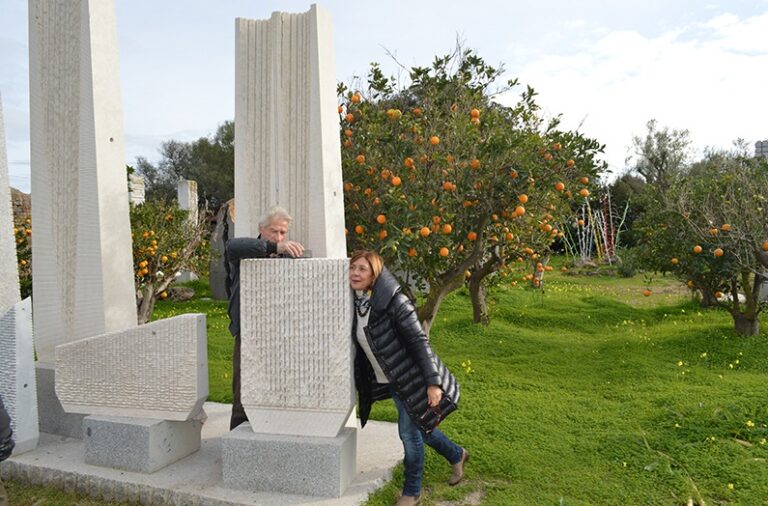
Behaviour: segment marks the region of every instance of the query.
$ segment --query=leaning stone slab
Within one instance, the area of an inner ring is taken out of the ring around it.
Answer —
[[[346,421],[355,404],[352,364],[351,320],[352,304],[348,281],[348,261],[344,259],[254,259],[241,261],[241,362],[242,378],[241,397],[252,428],[258,433],[335,437]]]
[[[4,314],[15,304],[20,301],[19,276],[17,261],[15,235],[13,231],[14,226],[8,172],[2,102],[2,97],[0,94],[0,315]]]
[[[91,415],[83,419],[83,438],[85,449],[85,462],[92,465],[145,473],[152,473],[199,450],[201,443],[201,430],[203,424],[201,420],[171,421],[143,418],[137,418]]]
[[[345,427],[336,437],[305,437],[263,434],[254,433],[246,422],[222,437],[222,469],[224,485],[236,489],[258,491],[272,491],[290,494],[333,497],[341,497],[356,473],[357,430]]]
[[[0,317],[0,393],[10,416],[15,444],[14,454],[19,454],[36,448],[39,436],[37,396],[33,347],[31,300],[28,298],[15,304],[4,314]]]
[[[208,394],[207,348],[205,314],[186,314],[120,331],[84,339],[56,347],[56,393],[66,412],[147,418],[182,421],[195,418]]]

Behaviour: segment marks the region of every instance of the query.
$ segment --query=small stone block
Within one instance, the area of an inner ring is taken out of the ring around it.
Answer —
[[[254,433],[248,423],[243,423],[222,438],[222,461],[224,486],[236,489],[340,498],[356,473],[357,429],[344,428],[333,438],[319,437],[275,435]]]
[[[85,446],[85,463],[93,465],[146,473],[152,473],[195,452],[200,449],[202,420],[172,421],[151,419],[93,415],[83,418],[83,438]]]

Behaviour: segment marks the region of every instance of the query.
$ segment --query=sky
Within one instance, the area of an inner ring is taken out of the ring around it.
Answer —
[[[644,136],[646,122],[654,117],[663,128],[688,129],[698,155],[707,147],[728,149],[738,137],[753,145],[768,135],[768,0],[699,1],[695,0],[576,0],[372,1],[331,0],[317,4],[329,12],[333,21],[337,80],[347,83],[366,76],[371,62],[379,62],[386,74],[396,74],[404,68],[429,65],[436,55],[450,54],[458,40],[492,65],[505,68],[501,83],[513,78],[536,89],[545,116],[562,116],[562,128],[578,130],[606,145],[604,159],[615,177],[625,172],[634,136]],[[156,162],[163,140],[189,141],[213,134],[220,123],[234,118],[234,18],[268,19],[273,11],[306,12],[311,3],[291,0],[114,0],[116,11],[127,164],[133,164],[138,155]],[[11,186],[29,192],[29,109],[27,0],[0,0],[0,84]],[[497,98],[504,105],[516,102],[522,87]]]

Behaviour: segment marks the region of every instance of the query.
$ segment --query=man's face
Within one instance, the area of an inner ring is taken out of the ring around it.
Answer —
[[[283,242],[285,240],[288,230],[288,222],[285,220],[276,218],[271,220],[266,227],[260,227],[259,231],[262,238],[275,243]]]

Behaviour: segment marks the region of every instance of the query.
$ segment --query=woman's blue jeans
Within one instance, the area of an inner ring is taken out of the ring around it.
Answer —
[[[417,425],[412,421],[399,397],[393,390],[392,395],[398,414],[398,426],[399,436],[404,446],[404,483],[402,495],[413,496],[419,496],[421,492],[421,486],[424,468],[424,443],[433,448],[452,465],[458,463],[463,455],[463,448],[454,443],[443,433],[439,429],[435,429],[431,434],[427,435],[419,429]]]

